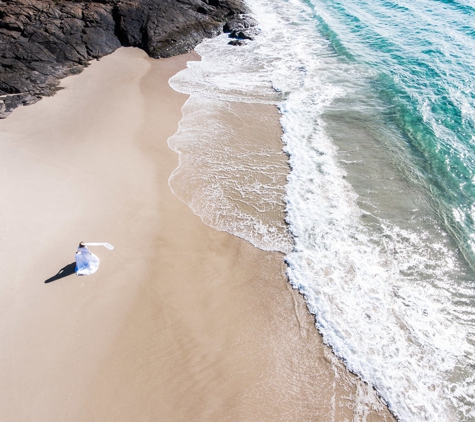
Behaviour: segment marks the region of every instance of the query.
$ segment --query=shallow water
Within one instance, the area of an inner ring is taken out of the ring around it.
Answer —
[[[180,123],[179,131],[169,141],[169,146],[180,154],[180,165],[174,172],[170,181],[171,188],[176,195],[190,206],[196,214],[200,216],[205,223],[219,230],[227,231],[237,236],[251,241],[263,250],[289,252],[293,244],[285,225],[284,200],[286,177],[289,171],[286,157],[282,150],[280,139],[281,132],[276,110],[267,104],[256,103],[252,104],[204,97],[200,95],[192,95],[183,108],[183,118]]]
[[[199,94],[201,104],[191,104],[176,136],[169,142],[174,150],[192,150],[191,158],[206,152],[208,164],[191,197],[183,198],[206,223],[246,239],[262,249],[287,252],[289,282],[303,293],[324,340],[350,369],[374,386],[400,420],[475,420],[474,360],[475,314],[473,233],[474,173],[474,66],[473,51],[475,32],[472,7],[467,3],[426,1],[419,2],[292,0],[258,0],[251,5],[262,31],[255,41],[239,48],[229,46],[226,36],[206,41],[196,48],[203,61],[189,64],[189,68],[170,80],[173,87],[182,92]],[[213,113],[228,113],[231,120],[238,103],[276,105],[280,109],[284,148],[291,168],[284,191],[285,165],[275,166],[279,152],[259,149],[259,134],[241,151],[230,151],[223,128],[214,126]],[[188,133],[186,119],[206,121],[204,134]],[[178,192],[186,160],[182,153],[180,166],[169,183]],[[288,228],[280,222],[285,205]],[[192,117],[191,105],[199,112]]]

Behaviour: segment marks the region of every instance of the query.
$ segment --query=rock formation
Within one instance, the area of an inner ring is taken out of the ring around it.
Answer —
[[[229,44],[234,45],[242,45],[244,40],[253,40],[257,36],[259,32],[257,28],[257,21],[251,17],[247,15],[238,15],[233,17],[224,25],[223,30],[225,33],[229,33],[229,38],[235,38],[235,40],[230,41]]]
[[[42,96],[51,95],[58,89],[59,79],[81,71],[90,61],[111,53],[120,46],[133,46],[141,48],[154,58],[168,57],[190,51],[205,38],[214,36],[223,31],[223,25],[230,20],[227,30],[234,37],[251,39],[255,32],[249,32],[256,23],[246,16],[247,9],[241,0],[90,0],[86,1],[62,0],[0,0],[0,118],[4,118],[17,106],[30,104],[39,100]]]

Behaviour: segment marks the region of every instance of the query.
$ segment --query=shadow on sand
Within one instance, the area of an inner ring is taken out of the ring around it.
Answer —
[[[77,263],[73,262],[60,269],[57,274],[53,276],[46,280],[45,279],[45,283],[49,283],[74,274],[75,274],[75,268],[76,264]]]

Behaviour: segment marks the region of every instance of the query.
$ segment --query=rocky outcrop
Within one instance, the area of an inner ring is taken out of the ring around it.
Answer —
[[[229,44],[234,45],[242,45],[244,40],[252,40],[258,35],[259,31],[257,28],[257,21],[251,17],[247,15],[237,15],[233,17],[224,25],[223,30],[225,33],[229,33],[229,37],[236,39],[229,42]]]
[[[242,16],[248,11],[241,0],[100,0],[78,1],[52,0],[0,0],[0,118],[6,117],[16,106],[34,103],[44,96],[53,94],[57,89],[60,78],[79,72],[93,59],[97,59],[112,52],[120,46],[133,46],[141,48],[154,58],[168,57],[190,51],[205,38],[214,36],[223,31],[223,26],[227,21],[245,22],[247,18]],[[237,30],[233,36],[240,38]],[[249,24],[245,30],[255,25]]]

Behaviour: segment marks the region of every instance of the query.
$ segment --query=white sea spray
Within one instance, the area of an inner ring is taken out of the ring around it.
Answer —
[[[225,35],[205,42],[196,48],[203,61],[189,63],[188,69],[171,79],[174,89],[190,94],[178,135],[169,144],[177,151],[197,142],[214,154],[217,138],[209,139],[191,130],[197,120],[205,123],[205,130],[226,138],[226,130],[214,125],[213,113],[226,113],[226,103],[256,103],[277,105],[282,113],[283,139],[291,168],[286,187],[286,219],[293,238],[287,238],[285,226],[269,225],[245,209],[253,201],[265,212],[265,203],[279,203],[279,193],[266,191],[273,184],[239,184],[242,177],[223,182],[228,171],[237,174],[255,172],[254,182],[260,173],[271,175],[273,170],[266,167],[266,150],[242,154],[242,161],[236,160],[236,153],[220,146],[208,169],[212,183],[185,201],[210,225],[245,238],[262,249],[287,252],[289,282],[303,294],[325,341],[350,369],[376,388],[395,414],[404,421],[474,420],[474,298],[460,255],[433,216],[425,216],[424,202],[404,223],[405,215],[393,219],[383,213],[385,192],[361,198],[348,180],[347,168],[360,165],[364,170],[365,160],[341,155],[328,127],[332,112],[340,116],[354,112],[352,99],[361,97],[358,112],[363,115],[378,114],[378,107],[364,97],[374,76],[372,69],[341,59],[317,28],[318,9],[298,0],[280,1],[259,0],[250,4],[260,24],[261,34],[252,42],[240,48],[229,46]],[[229,186],[243,198],[257,193],[262,202],[255,198],[243,207],[226,193]],[[342,118],[340,128],[352,136],[351,125]],[[415,204],[419,199],[408,183],[407,194]],[[466,105],[464,113],[469,116],[472,106]],[[331,22],[331,15],[321,14]],[[354,133],[356,146],[360,141]]]

